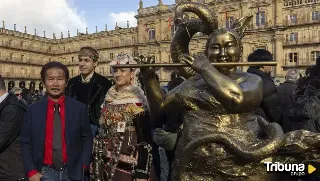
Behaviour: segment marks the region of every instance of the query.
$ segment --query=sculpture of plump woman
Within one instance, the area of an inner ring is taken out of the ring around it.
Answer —
[[[183,61],[191,66],[192,70],[188,69],[179,69],[183,73],[188,74],[190,78],[166,95],[163,94],[158,84],[154,79],[152,69],[140,69],[144,75],[145,87],[152,114],[174,111],[183,111],[184,119],[182,136],[178,142],[172,176],[172,181],[231,181],[235,180],[256,181],[274,181],[279,179],[283,181],[289,179],[288,175],[267,174],[264,162],[268,161],[286,163],[300,163],[305,160],[319,158],[317,154],[317,146],[319,149],[319,135],[304,131],[291,132],[284,135],[280,126],[275,123],[270,123],[251,112],[259,106],[262,99],[262,81],[258,76],[237,70],[236,66],[220,67],[213,67],[210,62],[239,62],[241,55],[241,39],[248,24],[252,20],[252,16],[245,17],[236,22],[231,29],[218,28],[214,13],[203,5],[195,3],[182,3],[176,6],[176,23],[180,23],[171,45],[171,54],[174,61],[179,62]],[[206,46],[205,56],[198,56],[194,58],[188,55],[188,45],[192,35],[198,31],[201,31],[209,35]],[[181,18],[184,11],[190,11],[197,14],[202,21],[196,20],[184,22]]]

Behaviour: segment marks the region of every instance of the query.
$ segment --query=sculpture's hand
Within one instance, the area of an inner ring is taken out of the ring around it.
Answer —
[[[146,78],[155,78],[156,76],[155,70],[153,68],[149,67],[144,67],[140,68],[140,71],[143,77]],[[134,57],[134,60],[139,64],[150,64],[155,63],[155,61],[154,57],[146,57],[142,55],[138,56],[140,57]]]
[[[202,55],[197,55],[194,57],[187,55],[183,55],[186,57],[183,59],[185,63],[191,65],[191,67],[195,72],[199,73],[205,68],[209,66],[211,66],[210,62],[208,58]]]

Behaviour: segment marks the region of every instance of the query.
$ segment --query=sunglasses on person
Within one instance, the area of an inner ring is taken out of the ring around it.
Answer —
[[[17,93],[15,94],[18,98],[18,96],[22,96],[22,93]]]

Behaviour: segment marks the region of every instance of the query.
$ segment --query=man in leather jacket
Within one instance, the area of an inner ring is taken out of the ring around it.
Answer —
[[[91,47],[82,47],[78,56],[79,62],[80,75],[77,76],[69,80],[68,85],[66,89],[66,95],[67,95],[87,105],[87,109],[91,123],[92,134],[95,136],[97,133],[99,122],[101,108],[101,104],[103,103],[105,96],[107,92],[112,85],[111,81],[99,74],[95,72],[95,68],[97,67],[98,63],[99,55],[98,51]]]

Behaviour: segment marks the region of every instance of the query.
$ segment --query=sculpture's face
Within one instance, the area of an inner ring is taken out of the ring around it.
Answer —
[[[239,62],[240,60],[241,52],[241,48],[237,41],[237,39],[231,34],[227,32],[222,32],[224,33],[219,33],[213,36],[210,40],[208,50],[208,57],[211,62]],[[227,67],[218,67],[217,69],[221,72],[226,73],[234,71],[236,67],[234,66],[231,66]]]

